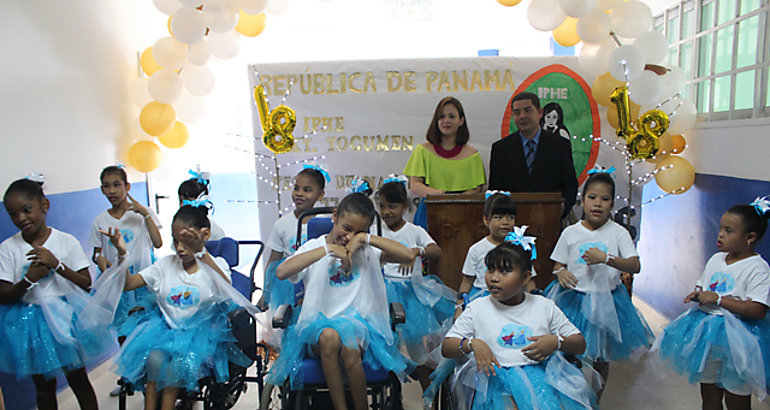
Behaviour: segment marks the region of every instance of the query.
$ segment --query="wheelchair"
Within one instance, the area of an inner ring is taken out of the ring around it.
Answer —
[[[272,394],[268,399],[270,403],[261,403],[261,408],[302,409],[331,409],[332,405],[321,366],[320,359],[307,357],[302,362],[301,366],[303,374],[303,388],[299,390],[292,390],[288,379],[282,386],[274,386],[278,394]],[[402,409],[401,390],[401,382],[394,374],[384,370],[375,370],[364,364],[364,371],[367,382],[367,396],[368,394],[371,409],[394,410]],[[331,231],[332,222],[330,217],[317,217],[317,215],[330,214],[334,211],[335,207],[321,207],[308,210],[302,213],[298,219],[297,236],[297,248],[301,244],[303,221],[307,218],[311,218],[307,224],[307,239],[313,239]],[[286,329],[298,313],[297,306],[281,305],[272,320],[272,327],[278,329]],[[389,306],[392,330],[397,324],[405,323],[405,315],[403,306],[395,302]],[[381,220],[377,214],[376,223],[378,235],[381,234]],[[301,300],[301,293],[295,296],[295,300]],[[352,402],[347,404],[352,408]]]
[[[248,368],[230,364],[230,380],[220,384],[212,377],[206,377],[198,381],[198,391],[180,391],[175,408],[181,410],[192,409],[194,402],[201,401],[205,410],[222,410],[232,408],[247,388],[247,383],[256,383],[259,395],[264,387],[264,377],[269,360],[268,347],[257,342],[257,327],[255,318],[242,307],[229,313],[228,317],[237,346],[256,366],[256,376],[247,375]],[[239,245],[254,245],[260,247],[247,275],[231,269],[232,286],[250,301],[254,291],[259,289],[254,283],[255,270],[264,251],[264,244],[258,240],[247,240],[237,241],[231,238],[226,237],[219,240],[206,242],[206,248],[210,254],[224,258],[232,269],[239,264]],[[119,410],[126,410],[126,397],[134,394],[135,390],[133,385],[121,379],[118,383],[121,389],[118,398]]]

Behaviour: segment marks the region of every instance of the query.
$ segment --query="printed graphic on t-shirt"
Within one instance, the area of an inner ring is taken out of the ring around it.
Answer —
[[[719,272],[715,272],[712,276],[709,281],[708,287],[710,291],[722,294],[729,292],[734,289],[735,285],[735,279],[731,274]]]
[[[302,244],[304,244],[307,240],[307,234],[303,232],[301,242],[298,246],[296,239],[296,235],[292,236],[290,240],[291,245],[290,247],[294,253]]]
[[[591,243],[585,243],[580,246],[578,251],[579,257],[575,261],[575,263],[584,265],[588,263],[582,258],[586,251],[592,248],[597,248],[601,251],[607,253],[608,248],[607,245],[601,242],[595,242]]]
[[[335,260],[330,266],[329,271],[329,275],[330,285],[333,287],[343,287],[347,286],[355,280],[361,275],[356,267],[351,267],[351,270],[349,272],[342,269],[340,260]]]
[[[502,328],[500,335],[497,340],[498,344],[503,347],[519,349],[531,343],[527,338],[532,336],[532,331],[530,327],[526,326],[521,326],[514,324],[508,324]]]
[[[197,305],[200,300],[200,293],[197,288],[184,285],[180,285],[171,289],[171,290],[168,296],[168,303],[173,306],[181,309],[185,309]]]

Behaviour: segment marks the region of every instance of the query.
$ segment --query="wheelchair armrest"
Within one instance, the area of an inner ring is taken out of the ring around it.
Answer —
[[[395,331],[396,325],[405,323],[406,318],[405,317],[405,313],[402,303],[395,302],[390,304],[389,309],[390,316],[391,322],[391,328]]]
[[[279,306],[272,320],[272,327],[275,328],[286,329],[290,322],[292,314],[292,306],[288,304],[283,305]]]

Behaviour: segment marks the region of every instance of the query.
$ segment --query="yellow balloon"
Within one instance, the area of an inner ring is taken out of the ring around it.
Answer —
[[[174,36],[171,27],[171,22],[172,16],[169,16],[169,17],[167,21],[167,29],[169,33],[173,38]]]
[[[576,28],[578,19],[571,17],[567,17],[562,24],[552,31],[552,36],[557,43],[565,47],[571,47],[581,41],[577,33]]]
[[[619,124],[618,111],[615,107],[608,107],[606,117],[610,125],[615,129],[619,128]]]
[[[144,106],[140,114],[139,120],[143,130],[149,135],[157,137],[169,133],[174,126],[176,115],[174,108],[169,104],[165,104],[153,101]]]
[[[187,143],[189,139],[189,133],[188,129],[186,125],[178,121],[176,121],[171,131],[166,134],[162,136],[158,137],[159,141],[166,147],[175,149],[183,147]]]
[[[511,7],[516,5],[520,3],[522,1],[520,0],[497,0],[500,4],[507,7]]]
[[[610,96],[616,88],[624,87],[625,83],[616,79],[608,72],[599,76],[598,76],[592,85],[591,90],[593,98],[598,104],[609,107],[613,104],[610,100]]]
[[[239,15],[238,22],[235,28],[236,31],[245,36],[250,37],[254,37],[260,34],[265,29],[266,21],[266,17],[265,13],[254,15],[247,14],[240,10],[239,11]]]
[[[656,181],[659,187],[664,191],[668,193],[680,194],[686,192],[693,185],[695,177],[694,167],[683,157],[669,155],[668,157],[658,162],[655,170],[659,170],[655,176]]]
[[[150,141],[138,141],[129,149],[128,156],[128,162],[132,167],[141,172],[150,172],[156,169],[160,164],[162,156],[160,149],[156,144]]]
[[[162,68],[155,60],[153,54],[152,47],[149,47],[141,53],[140,60],[140,65],[145,75],[150,76]]]
[[[686,146],[686,141],[683,135],[673,135],[672,137],[671,135],[672,141],[672,153],[675,154],[679,154],[683,152],[685,150]]]

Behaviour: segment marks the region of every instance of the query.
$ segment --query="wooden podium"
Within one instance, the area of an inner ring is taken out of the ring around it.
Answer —
[[[462,280],[462,268],[469,247],[489,233],[482,220],[485,198],[483,194],[451,194],[444,195],[428,196],[425,201],[427,207],[428,231],[430,235],[442,249],[442,255],[438,263],[429,264],[429,272],[438,275],[446,285],[457,291]],[[559,193],[512,193],[511,197],[517,207],[516,226],[529,225],[525,235],[536,237],[537,258],[533,264],[537,273],[535,281],[538,288],[543,289],[554,279],[552,272],[554,263],[549,259],[561,231],[562,198]]]

